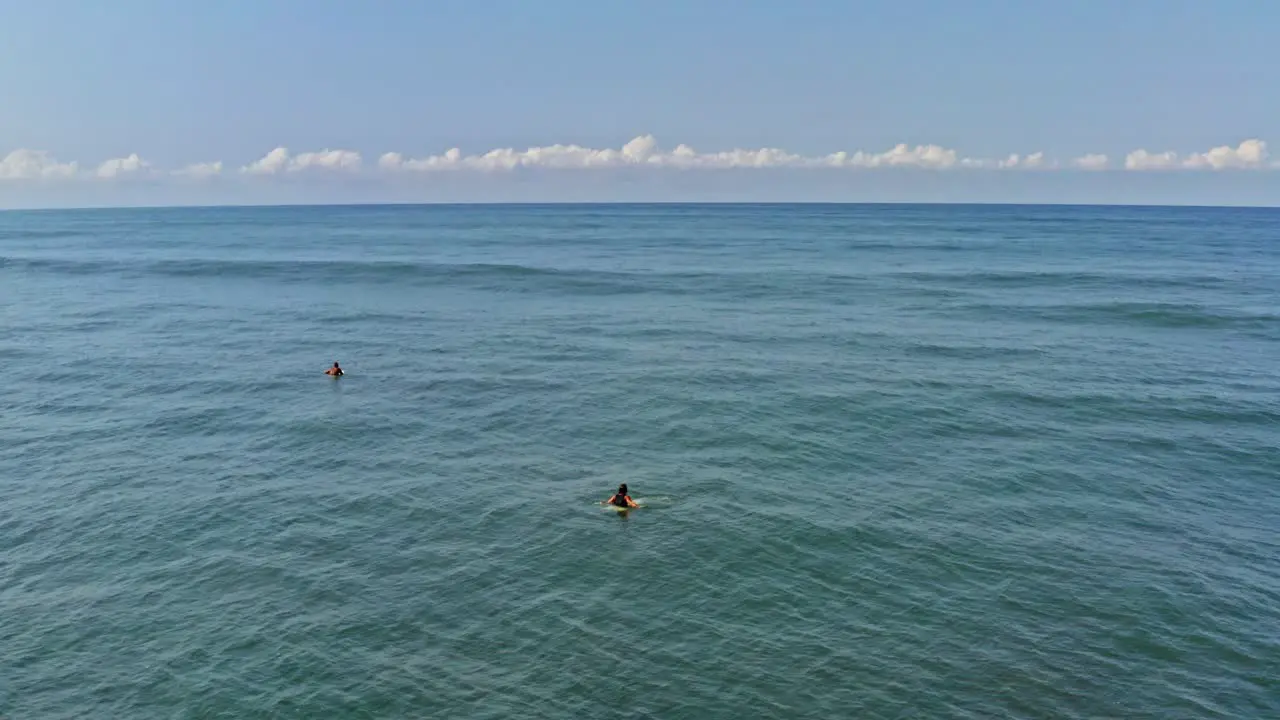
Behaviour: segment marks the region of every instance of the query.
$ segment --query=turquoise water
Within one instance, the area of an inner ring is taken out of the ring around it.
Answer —
[[[1278,718],[1280,701],[1280,211],[1139,208],[843,206],[482,206],[212,209],[0,213],[0,357],[7,371],[0,414],[0,718]],[[621,481],[648,507],[622,515],[598,506]],[[349,373],[336,381],[321,374],[336,359]]]

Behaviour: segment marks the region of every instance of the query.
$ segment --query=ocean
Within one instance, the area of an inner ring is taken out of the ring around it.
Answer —
[[[858,205],[511,205],[96,210],[0,212],[0,357],[7,375],[0,404],[0,716],[6,720],[69,718],[693,718],[1280,718],[1280,209]],[[599,505],[623,482],[643,508],[620,514]],[[348,373],[337,380],[322,374],[336,360]]]

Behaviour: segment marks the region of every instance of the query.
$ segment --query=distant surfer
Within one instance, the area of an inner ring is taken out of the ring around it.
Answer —
[[[344,372],[339,365],[339,364],[336,360],[332,367],[326,370],[325,374],[336,377],[344,375]]]
[[[602,504],[611,505],[624,508],[635,508],[639,507],[629,495],[627,485],[624,483],[619,486],[616,494]]]

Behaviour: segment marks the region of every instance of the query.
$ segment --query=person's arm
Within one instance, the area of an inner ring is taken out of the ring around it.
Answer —
[[[639,508],[638,504],[634,502],[630,496],[626,496],[626,501],[629,507],[634,508]]]

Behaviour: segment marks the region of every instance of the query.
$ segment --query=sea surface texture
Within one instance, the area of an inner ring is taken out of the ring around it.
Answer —
[[[1162,718],[1280,719],[1280,210],[913,206],[685,206],[681,205],[184,209],[0,213],[0,716],[6,720],[230,718],[724,718]],[[622,515],[599,505],[623,481],[644,507]],[[337,360],[348,373],[336,381],[322,372]]]

